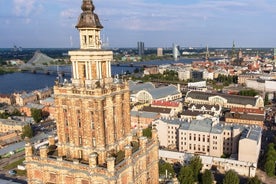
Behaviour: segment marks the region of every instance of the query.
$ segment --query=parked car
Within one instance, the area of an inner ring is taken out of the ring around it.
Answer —
[[[16,171],[14,170],[10,170],[8,171],[9,175],[13,176],[16,175]]]

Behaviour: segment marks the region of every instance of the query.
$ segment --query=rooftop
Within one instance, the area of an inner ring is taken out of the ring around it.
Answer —
[[[211,93],[196,91],[189,91],[186,96],[186,98],[190,98],[202,100],[208,101],[210,97],[219,96],[226,99],[228,103],[235,104],[247,105],[249,104],[253,106],[255,106],[256,102],[258,98],[254,97],[242,96],[236,95],[232,95],[220,93]]]

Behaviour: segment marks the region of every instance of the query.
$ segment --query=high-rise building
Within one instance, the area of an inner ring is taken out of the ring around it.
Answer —
[[[138,49],[138,54],[139,56],[143,56],[144,54],[144,42],[141,42],[141,41],[137,43]]]
[[[173,44],[173,57],[176,62],[179,58],[180,56],[180,46],[176,44]]]
[[[27,143],[25,148],[27,175],[29,184],[40,183],[46,183],[69,184],[73,183],[88,184],[116,184],[147,183],[158,184],[158,148],[157,133],[155,128],[152,129],[152,134],[151,138],[143,137],[141,129],[134,137],[131,131],[130,112],[130,93],[127,81],[114,80],[111,76],[111,61],[113,57],[112,51],[101,50],[100,32],[103,27],[100,22],[98,17],[94,12],[95,8],[91,0],[84,0],[81,7],[83,11],[76,26],[79,31],[80,37],[80,50],[69,51],[73,71],[72,82],[68,82],[64,83],[56,82],[54,89],[56,112],[57,132],[58,142],[55,142],[55,137],[49,137],[49,146],[42,147],[36,151],[31,143]]]
[[[157,55],[158,57],[162,57],[163,55],[163,48],[157,48]]]

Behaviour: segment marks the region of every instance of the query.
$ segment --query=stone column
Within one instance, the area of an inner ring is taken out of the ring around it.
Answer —
[[[115,134],[114,119],[113,104],[113,100],[112,96],[108,96],[106,99],[106,107],[108,107],[108,109],[106,109],[106,123],[107,127],[106,128],[107,136],[108,140],[107,141],[109,145],[114,144],[115,140]]]
[[[76,62],[76,79],[79,79],[79,71],[78,62]]]
[[[127,159],[131,158],[132,154],[132,146],[128,145],[126,145],[125,148],[125,158]],[[129,161],[128,160],[128,162],[129,162]]]
[[[97,79],[100,79],[99,64],[99,61],[96,61],[96,67],[97,75]]]
[[[49,136],[48,139],[49,142],[49,146],[54,145],[55,145],[55,137],[53,136]]]
[[[90,153],[89,161],[89,165],[91,168],[95,168],[97,165],[97,155],[98,157],[97,153],[92,153],[91,155]]]
[[[103,62],[99,61],[99,67],[100,79],[104,78],[103,77],[102,72],[102,63]]]
[[[130,112],[130,95],[129,91],[125,93],[124,92],[123,104],[123,108],[124,112],[123,114],[124,118],[122,119],[124,119],[124,123],[125,135],[131,134],[131,127]]]
[[[147,142],[147,138],[145,137],[140,137],[139,140],[139,145],[140,149],[144,150],[142,151],[145,152],[146,150]]]
[[[153,126],[151,133],[152,131],[152,139],[156,141],[158,141],[158,135],[157,130],[155,126]]]
[[[105,129],[103,113],[103,108],[104,108],[102,104],[102,100],[98,100],[100,101],[96,101],[98,102],[98,106],[97,111],[98,109],[97,117],[98,115],[98,121],[96,123],[96,127],[94,127],[98,130],[95,132],[96,134],[97,148],[104,148],[105,146],[105,137],[106,137],[105,133]]]
[[[89,62],[89,77],[90,75],[89,80],[92,80],[92,71],[91,62]]]
[[[62,145],[59,143],[57,144],[58,156],[60,157],[64,156],[64,153]]]
[[[73,69],[72,67],[73,75],[72,79],[73,78],[76,78],[76,63],[77,62],[73,61],[72,62]]]
[[[26,143],[25,148],[26,161],[28,161],[33,155],[33,147],[31,143]]]
[[[116,127],[117,140],[123,139],[122,138],[124,134],[123,133],[123,128],[124,122],[122,122],[122,114],[123,116],[122,109],[122,101],[121,94],[117,94],[119,95],[116,95],[115,100],[116,101],[114,105],[115,105],[115,111],[114,115],[113,115],[115,119]]]
[[[46,146],[42,146],[40,149],[40,155],[41,159],[47,159],[48,155],[47,157],[48,148]]]
[[[107,158],[107,169],[111,176],[114,176],[115,172],[115,158],[114,157],[111,157]]]
[[[87,81],[89,78],[89,74],[88,63],[86,60],[85,65],[85,69],[86,71],[85,72],[86,76],[85,77]]]

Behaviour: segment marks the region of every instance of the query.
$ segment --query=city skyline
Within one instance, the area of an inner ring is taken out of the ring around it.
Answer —
[[[276,18],[275,7],[276,9],[276,2],[269,0],[247,0],[241,1],[235,0],[230,2],[224,0],[220,1],[208,0],[188,0],[184,2],[175,0],[170,1],[158,0],[145,1],[141,0],[117,0],[115,5],[114,0],[92,0],[96,5],[96,12],[101,18],[101,22],[104,27],[102,32],[104,37],[102,39],[109,42],[109,47],[136,47],[137,41],[143,41],[146,47],[171,47],[173,42],[181,46],[186,47],[203,47],[207,45],[210,47],[231,47],[234,40],[237,47],[276,47],[276,37],[273,37],[275,26],[272,21]],[[8,1],[0,0],[0,19],[1,27],[0,48],[6,48],[15,45],[27,48],[46,47],[79,47],[79,40],[78,31],[72,28],[76,25],[78,16],[81,11],[79,7],[81,0],[31,0],[27,1],[21,0],[16,0]]]

